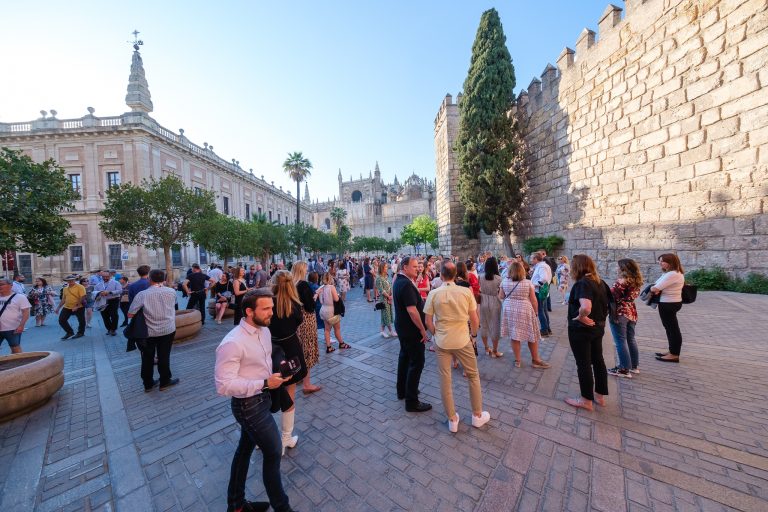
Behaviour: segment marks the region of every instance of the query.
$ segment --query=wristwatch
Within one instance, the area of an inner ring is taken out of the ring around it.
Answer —
[[[262,389],[263,391],[267,391],[270,389],[268,385],[268,379],[264,379],[263,383],[263,387]]]

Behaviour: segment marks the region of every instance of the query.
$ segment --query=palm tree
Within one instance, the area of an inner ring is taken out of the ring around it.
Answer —
[[[343,208],[339,207],[333,207],[330,212],[330,216],[335,226],[335,230],[337,234],[340,228],[343,224],[347,216],[347,212]]]
[[[284,171],[289,175],[292,180],[296,182],[297,189],[296,200],[297,215],[296,216],[296,224],[300,224],[300,183],[305,180],[311,174],[312,164],[308,159],[303,156],[302,152],[288,153],[288,158],[284,161],[283,166]]]

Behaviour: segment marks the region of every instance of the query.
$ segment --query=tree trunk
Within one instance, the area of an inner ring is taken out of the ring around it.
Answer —
[[[509,231],[504,231],[502,234],[503,243],[506,255],[510,257],[514,256],[514,252],[511,240],[511,236]]]
[[[174,283],[172,262],[171,245],[169,244],[164,244],[163,248],[165,260],[166,280],[166,284],[170,286]]]

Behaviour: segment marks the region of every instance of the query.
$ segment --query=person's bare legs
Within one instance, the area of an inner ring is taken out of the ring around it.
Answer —
[[[216,322],[221,325],[225,311],[227,308],[227,304],[225,303],[216,303],[216,309],[217,313],[216,318]]]
[[[341,336],[341,327],[340,329],[341,322],[338,322],[337,324],[333,326],[334,333],[336,338],[339,343],[339,347],[342,348],[348,348],[344,346],[346,345]]]
[[[310,376],[311,370],[308,368],[306,376],[303,380],[303,392],[306,394],[312,393],[318,391],[323,388],[320,386],[312,385]]]
[[[515,367],[521,367],[521,342],[515,339],[511,340],[511,344],[513,351],[515,359],[514,364]]]
[[[22,349],[21,345],[16,346],[12,347],[11,348],[11,353],[13,354],[17,354],[22,353]]]
[[[327,351],[329,350],[327,349],[332,349],[331,340],[331,330],[329,325],[326,321],[325,323],[324,330],[324,335],[326,346]]]
[[[484,348],[485,352],[493,357],[494,350],[493,352],[489,347],[487,339],[487,336],[483,334],[482,336],[481,334],[481,338]],[[496,345],[498,342],[497,340]]]
[[[91,323],[93,315],[93,309],[91,308],[86,308],[85,315],[86,323],[87,327],[91,327]]]
[[[538,351],[538,342],[533,343],[529,342],[528,345],[530,353],[531,353],[532,363],[540,368],[549,368],[549,364],[544,361],[540,359]]]
[[[503,353],[502,353],[498,351],[499,340],[498,338],[492,340],[493,352],[494,357],[498,358],[503,356]]]

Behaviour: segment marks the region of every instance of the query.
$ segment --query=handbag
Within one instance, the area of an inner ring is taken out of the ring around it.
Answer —
[[[341,298],[339,296],[339,299],[333,303],[334,312],[334,316],[339,316],[343,317],[345,314],[345,305]]]
[[[536,295],[539,300],[544,302],[547,298],[549,294],[549,290],[550,284],[548,283],[545,283],[541,284],[538,291]]]
[[[374,310],[378,311],[380,310],[384,310],[386,307],[385,303],[382,301],[378,302],[377,302],[374,307]]]
[[[341,322],[341,316],[337,314],[334,315],[326,320],[323,321],[330,326],[334,326]]]
[[[688,284],[684,284],[681,292],[682,300],[682,304],[689,304],[694,303],[697,297],[697,285]]]

